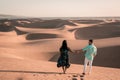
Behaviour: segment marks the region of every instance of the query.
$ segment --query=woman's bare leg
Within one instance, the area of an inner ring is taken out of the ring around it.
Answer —
[[[65,67],[65,72],[66,74],[67,67]]]
[[[65,69],[63,65],[62,67],[63,71],[63,73],[65,73]]]

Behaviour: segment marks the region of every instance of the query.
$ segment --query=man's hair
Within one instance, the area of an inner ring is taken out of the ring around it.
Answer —
[[[93,43],[93,39],[89,39],[89,42]]]

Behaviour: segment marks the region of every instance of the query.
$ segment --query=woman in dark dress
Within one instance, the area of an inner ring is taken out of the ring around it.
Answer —
[[[67,41],[65,39],[62,43],[62,45],[60,49],[60,56],[57,62],[57,67],[62,67],[64,75],[68,67],[69,68],[70,67],[69,58],[68,52],[71,51],[69,52],[73,52],[71,50],[67,45]]]

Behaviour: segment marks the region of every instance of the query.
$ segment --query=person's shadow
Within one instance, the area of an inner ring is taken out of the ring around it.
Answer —
[[[8,72],[21,73],[33,73],[46,74],[61,74],[63,73],[57,72],[46,72],[34,71],[28,71],[16,70],[0,70],[0,72]]]

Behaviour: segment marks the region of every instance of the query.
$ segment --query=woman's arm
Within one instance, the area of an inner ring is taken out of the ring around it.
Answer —
[[[72,53],[74,53],[69,47],[68,50]]]
[[[75,50],[75,53],[83,53],[84,52],[83,49],[79,49],[81,50]]]

